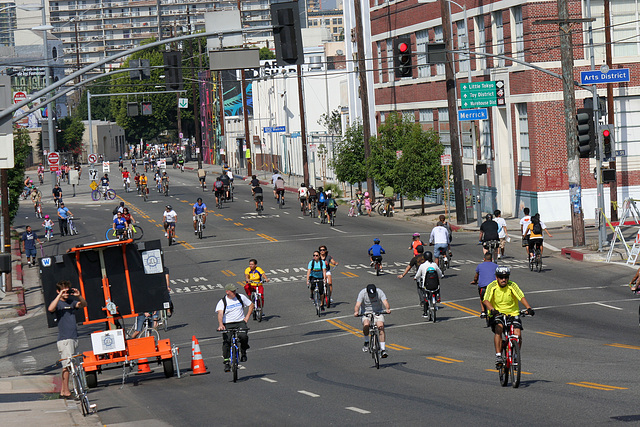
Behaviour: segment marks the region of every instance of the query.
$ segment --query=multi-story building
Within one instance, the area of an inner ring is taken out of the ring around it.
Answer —
[[[450,0],[453,44],[455,49],[468,49],[479,54],[470,58],[463,54],[455,54],[455,68],[459,100],[461,81],[504,81],[506,92],[505,105],[489,107],[489,119],[463,123],[461,140],[465,179],[474,182],[474,158],[488,166],[488,174],[479,176],[483,211],[490,212],[497,208],[507,215],[520,215],[525,206],[548,220],[569,220],[571,210],[567,170],[567,153],[562,83],[560,79],[510,60],[515,58],[561,75],[561,55],[558,23],[539,22],[558,17],[556,1],[492,0]],[[365,32],[370,29],[371,62],[367,61],[367,72],[374,79],[375,120],[381,124],[389,112],[396,111],[438,132],[446,151],[450,153],[449,122],[444,65],[428,63],[425,53],[427,44],[443,42],[443,33],[440,3],[421,3],[417,0],[370,0],[365,10]],[[640,126],[634,117],[640,109],[640,39],[636,23],[639,4],[611,0],[612,59],[608,62],[611,69],[630,68],[630,82],[613,84],[616,145],[619,155],[617,162],[617,200],[640,194]],[[575,80],[580,81],[580,72],[592,69],[587,23],[574,22],[571,26]],[[596,210],[596,183],[593,173],[595,159],[580,159],[583,212],[586,219],[594,218]],[[402,78],[394,74],[393,41],[397,36],[409,36],[414,57],[413,76]],[[591,0],[591,14],[593,19],[596,70],[605,62],[605,26],[602,0]],[[569,0],[570,19],[584,19],[588,15],[581,1]],[[585,99],[592,96],[589,91],[575,86],[576,107],[582,107]],[[599,96],[606,96],[606,85],[598,85]],[[471,141],[470,130],[474,126],[478,141]],[[505,55],[505,57],[485,57],[482,53]],[[609,200],[609,187],[605,185],[605,199]],[[354,26],[351,17],[347,31]]]
[[[309,28],[319,28],[323,27],[328,29],[332,35],[333,41],[339,41],[344,40],[345,34],[344,35],[343,13],[343,9],[334,9],[330,10],[308,11],[308,24]]]

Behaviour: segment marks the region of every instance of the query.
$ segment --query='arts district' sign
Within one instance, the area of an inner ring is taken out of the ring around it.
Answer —
[[[605,73],[598,70],[590,71],[585,71],[581,72],[581,84],[615,83],[622,82],[630,82],[630,69],[612,69],[614,70],[609,70]]]

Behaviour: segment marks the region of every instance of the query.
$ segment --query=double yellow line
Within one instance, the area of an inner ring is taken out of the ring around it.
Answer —
[[[433,357],[425,357],[428,359],[440,362],[449,364],[454,363],[464,363],[462,362],[464,361],[460,360],[449,358],[442,356],[437,356]]]
[[[623,344],[616,343],[612,344],[605,344],[608,346],[620,348],[629,349],[640,350],[640,347],[638,346],[627,345]]]
[[[257,236],[261,237],[271,242],[278,242],[278,240],[272,237],[265,234],[257,234]]]
[[[568,385],[572,385],[581,387],[590,388],[594,389],[607,391],[618,390],[626,390],[627,388],[601,384],[589,382],[579,382],[577,383],[567,383]]]
[[[327,322],[337,327],[358,337],[361,338],[363,337],[362,330],[352,326],[340,320],[336,319],[326,319]],[[390,344],[386,343],[386,348],[395,350],[399,351],[406,350],[410,350],[411,348],[406,347],[396,344]]]
[[[352,278],[359,277],[358,275],[352,272],[341,272],[341,274],[346,275],[344,276]]]
[[[479,316],[481,314],[478,312],[453,302],[443,302],[442,305],[450,307],[471,315],[475,316]]]
[[[221,272],[226,276],[228,277],[235,276],[237,275],[230,270],[222,270]]]
[[[550,331],[545,331],[543,332],[536,332],[536,333],[547,336],[561,338],[572,337],[571,335],[567,335]]]

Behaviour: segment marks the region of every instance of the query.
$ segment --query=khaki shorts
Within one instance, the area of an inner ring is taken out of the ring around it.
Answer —
[[[77,340],[73,339],[68,339],[64,340],[57,341],[57,347],[60,355],[60,359],[66,359],[74,356],[77,345]],[[61,362],[64,369],[70,366],[70,360],[64,360]]]
[[[499,248],[502,249],[504,249],[506,244],[506,238],[500,238]]]
[[[384,315],[380,314],[381,315],[374,315],[374,323],[376,323],[380,322],[384,323]],[[362,319],[363,326],[365,322],[366,321],[370,320],[368,316],[363,316]]]

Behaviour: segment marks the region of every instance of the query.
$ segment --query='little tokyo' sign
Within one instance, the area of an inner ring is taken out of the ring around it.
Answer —
[[[630,69],[612,69],[604,73],[598,70],[590,71],[581,71],[581,84],[615,83],[622,82],[630,82]]]

